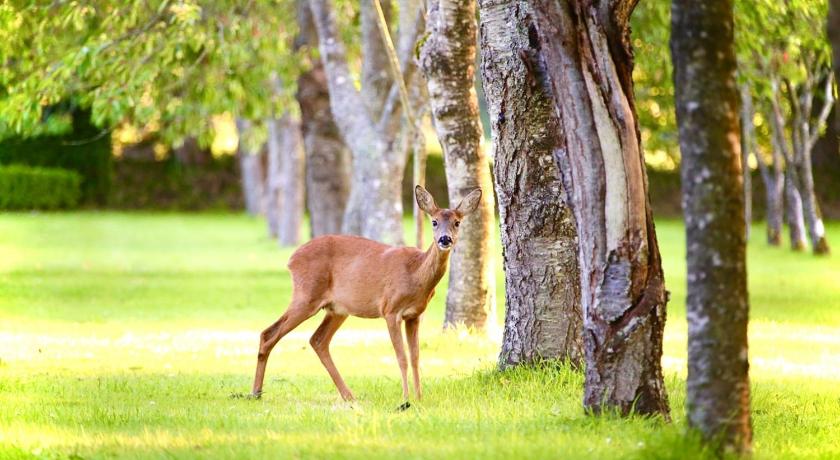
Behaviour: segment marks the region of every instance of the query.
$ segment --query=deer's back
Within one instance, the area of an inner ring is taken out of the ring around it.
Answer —
[[[343,235],[328,235],[313,239],[299,248],[290,258],[289,267],[292,274],[296,294],[305,294],[311,297],[310,301],[321,302],[321,308],[333,303],[335,308],[347,310],[351,314],[368,317],[379,316],[389,299],[405,295],[405,291],[414,289],[416,285],[412,280],[411,271],[422,253],[415,248],[390,246],[371,240],[355,236]]]

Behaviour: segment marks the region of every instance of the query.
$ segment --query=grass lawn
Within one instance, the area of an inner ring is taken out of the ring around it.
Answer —
[[[382,320],[351,320],[336,334],[332,355],[359,401],[344,404],[307,342],[321,315],[280,341],[270,360],[263,400],[230,399],[230,394],[250,390],[259,332],[281,315],[291,294],[286,261],[292,250],[278,248],[267,238],[261,221],[238,214],[135,214],[84,212],[62,214],[0,214],[0,458],[358,458],[695,458],[708,456],[685,431],[685,275],[683,229],[677,221],[659,221],[658,230],[671,299],[663,363],[675,421],[670,424],[644,418],[588,417],[581,410],[582,376],[569,368],[523,369],[502,373],[494,371],[499,339],[440,332],[446,287],[441,286],[422,325],[422,362],[425,398],[403,414],[393,411],[401,401],[398,367]],[[840,458],[840,255],[822,259],[764,245],[762,227],[755,226],[749,252],[751,306],[750,347],[756,458]],[[503,276],[498,258],[499,321],[503,317]],[[829,225],[829,241],[840,246],[840,225]]]

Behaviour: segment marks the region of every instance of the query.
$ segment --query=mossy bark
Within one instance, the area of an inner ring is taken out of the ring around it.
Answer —
[[[738,93],[735,80],[734,23],[732,1],[703,3],[686,0],[673,0],[671,48],[673,62],[676,110],[680,141],[683,203],[686,229],[688,349],[687,407],[689,424],[710,441],[719,442],[724,451],[750,452],[751,438],[749,367],[747,337],[749,310],[747,279],[743,183],[739,133]]]

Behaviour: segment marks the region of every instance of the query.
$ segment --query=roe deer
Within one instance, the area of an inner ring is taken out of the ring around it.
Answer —
[[[415,396],[421,399],[421,388],[418,370],[419,360],[418,323],[434,293],[434,289],[445,272],[450,251],[458,239],[460,220],[476,209],[481,199],[481,189],[474,190],[454,209],[439,209],[430,194],[418,184],[414,191],[420,208],[431,216],[435,239],[426,253],[412,247],[394,247],[360,237],[343,235],[329,235],[316,238],[300,247],[291,257],[288,265],[293,281],[293,298],[287,310],[277,321],[262,332],[252,396],[261,396],[266,365],[270,352],[280,339],[322,309],[326,311],[326,316],[311,338],[310,343],[345,401],[355,399],[334,364],[329,351],[329,344],[335,333],[349,315],[365,318],[385,318],[401,372],[404,402],[400,409],[408,408],[407,360],[402,335],[402,321],[406,323],[406,334],[411,360]]]

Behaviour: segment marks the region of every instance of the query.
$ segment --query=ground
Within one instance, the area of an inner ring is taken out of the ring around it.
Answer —
[[[394,412],[401,401],[398,369],[382,320],[350,320],[337,334],[333,348],[335,360],[359,401],[343,403],[307,341],[320,319],[312,319],[279,343],[269,362],[264,398],[258,401],[229,397],[250,390],[259,332],[282,313],[291,293],[286,261],[292,250],[276,248],[258,219],[232,214],[136,214],[81,212],[57,214],[0,214],[0,458],[358,458],[696,458],[708,456],[685,428],[685,274],[683,228],[677,221],[657,221],[668,288],[671,292],[663,362],[674,421],[671,425],[652,419],[586,416],[581,409],[582,376],[564,365],[499,373],[494,370],[499,339],[441,332],[445,286],[440,286],[421,328],[425,398],[404,413]],[[749,254],[751,304],[750,349],[756,458],[839,458],[840,449],[840,256],[821,258],[764,245],[762,227],[754,228]],[[829,240],[840,245],[840,225],[829,225]],[[498,292],[502,319],[503,281],[499,259]]]

